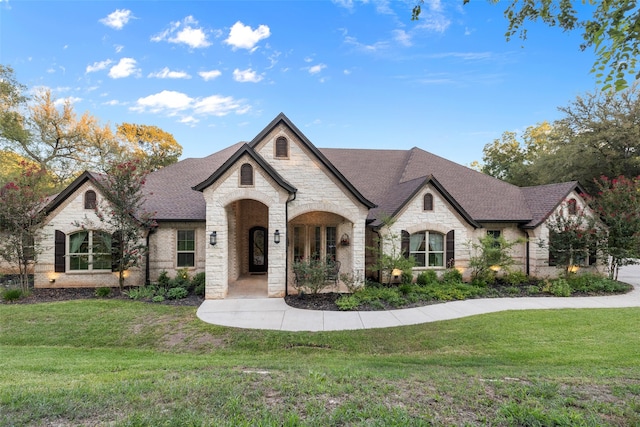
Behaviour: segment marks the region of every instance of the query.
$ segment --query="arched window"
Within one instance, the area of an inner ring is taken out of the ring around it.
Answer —
[[[416,260],[416,267],[445,267],[445,236],[440,233],[432,231],[424,231],[416,233],[410,235],[410,255]]]
[[[577,211],[577,200],[572,198],[567,201],[567,207],[569,216],[570,215],[576,215]]]
[[[68,246],[69,270],[112,270],[112,258],[111,254],[112,248],[112,236],[108,233],[95,230],[84,230],[68,235]]]
[[[85,192],[84,199],[84,208],[87,209],[95,209],[96,207],[96,194],[93,190],[89,190]]]
[[[275,157],[278,158],[288,158],[289,156],[289,145],[288,140],[284,137],[279,137],[276,139],[275,150]]]
[[[432,211],[433,209],[433,195],[429,193],[424,195],[424,201],[423,206],[424,204],[423,210],[426,211]]]
[[[253,167],[250,164],[246,163],[241,166],[240,173],[240,184],[243,186],[250,186],[254,185]]]

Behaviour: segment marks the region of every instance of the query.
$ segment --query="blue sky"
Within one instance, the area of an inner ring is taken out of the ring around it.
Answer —
[[[589,72],[594,60],[593,52],[580,52],[580,33],[567,33],[540,25],[529,26],[528,40],[505,41],[506,21],[502,14],[504,4],[495,6],[484,0],[473,0],[463,7],[462,0],[426,0],[420,21],[409,21],[414,1],[352,0],[328,1],[38,1],[0,0],[0,64],[12,66],[19,81],[31,88],[50,87],[57,99],[71,99],[78,114],[87,111],[104,123],[136,123],[158,126],[174,135],[183,148],[183,157],[202,157],[234,143],[250,140],[280,112],[284,112],[317,147],[407,149],[416,146],[464,165],[482,158],[482,148],[506,131],[520,131],[539,122],[560,118],[557,108],[596,88],[595,76]]]

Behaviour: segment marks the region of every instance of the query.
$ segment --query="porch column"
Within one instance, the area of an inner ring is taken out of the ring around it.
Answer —
[[[278,203],[273,203],[269,208],[269,216],[268,237],[267,235],[269,257],[268,264],[268,297],[281,298],[285,296],[286,280],[286,273],[287,267],[286,263],[287,243],[286,203],[286,196]],[[280,235],[280,242],[275,244],[274,235],[277,229]]]
[[[222,299],[226,297],[228,290],[228,274],[229,240],[226,209],[215,202],[211,203],[207,203],[206,241],[205,294],[205,299]],[[214,230],[216,233],[217,241],[216,245],[212,246],[209,241],[210,235]]]

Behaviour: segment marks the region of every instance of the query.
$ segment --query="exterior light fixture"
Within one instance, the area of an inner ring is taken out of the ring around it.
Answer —
[[[55,278],[50,278],[49,281],[49,283],[55,283]]]
[[[489,267],[490,270],[494,272],[497,272],[501,270],[501,266],[497,265],[493,265]]]
[[[209,237],[210,237],[210,244],[211,246],[215,246],[217,242],[217,233],[216,231],[212,231]]]
[[[274,233],[274,242],[275,244],[279,244],[280,242],[280,232],[277,228],[276,231]]]
[[[580,267],[577,265],[572,265],[568,267],[568,272],[573,274],[577,273]]]

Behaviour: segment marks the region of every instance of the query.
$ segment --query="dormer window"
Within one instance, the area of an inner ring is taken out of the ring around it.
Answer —
[[[87,209],[95,209],[96,207],[96,195],[95,191],[91,190],[89,190],[85,192],[84,197],[84,208]]]
[[[241,166],[240,173],[240,185],[243,186],[252,186],[254,185],[254,181],[253,166],[248,163],[246,163]]]
[[[284,137],[279,137],[276,139],[275,148],[275,157],[277,158],[286,159],[284,158],[289,158],[289,144],[288,140]]]
[[[424,195],[423,208],[424,211],[432,211],[433,209],[433,195],[429,193]]]

